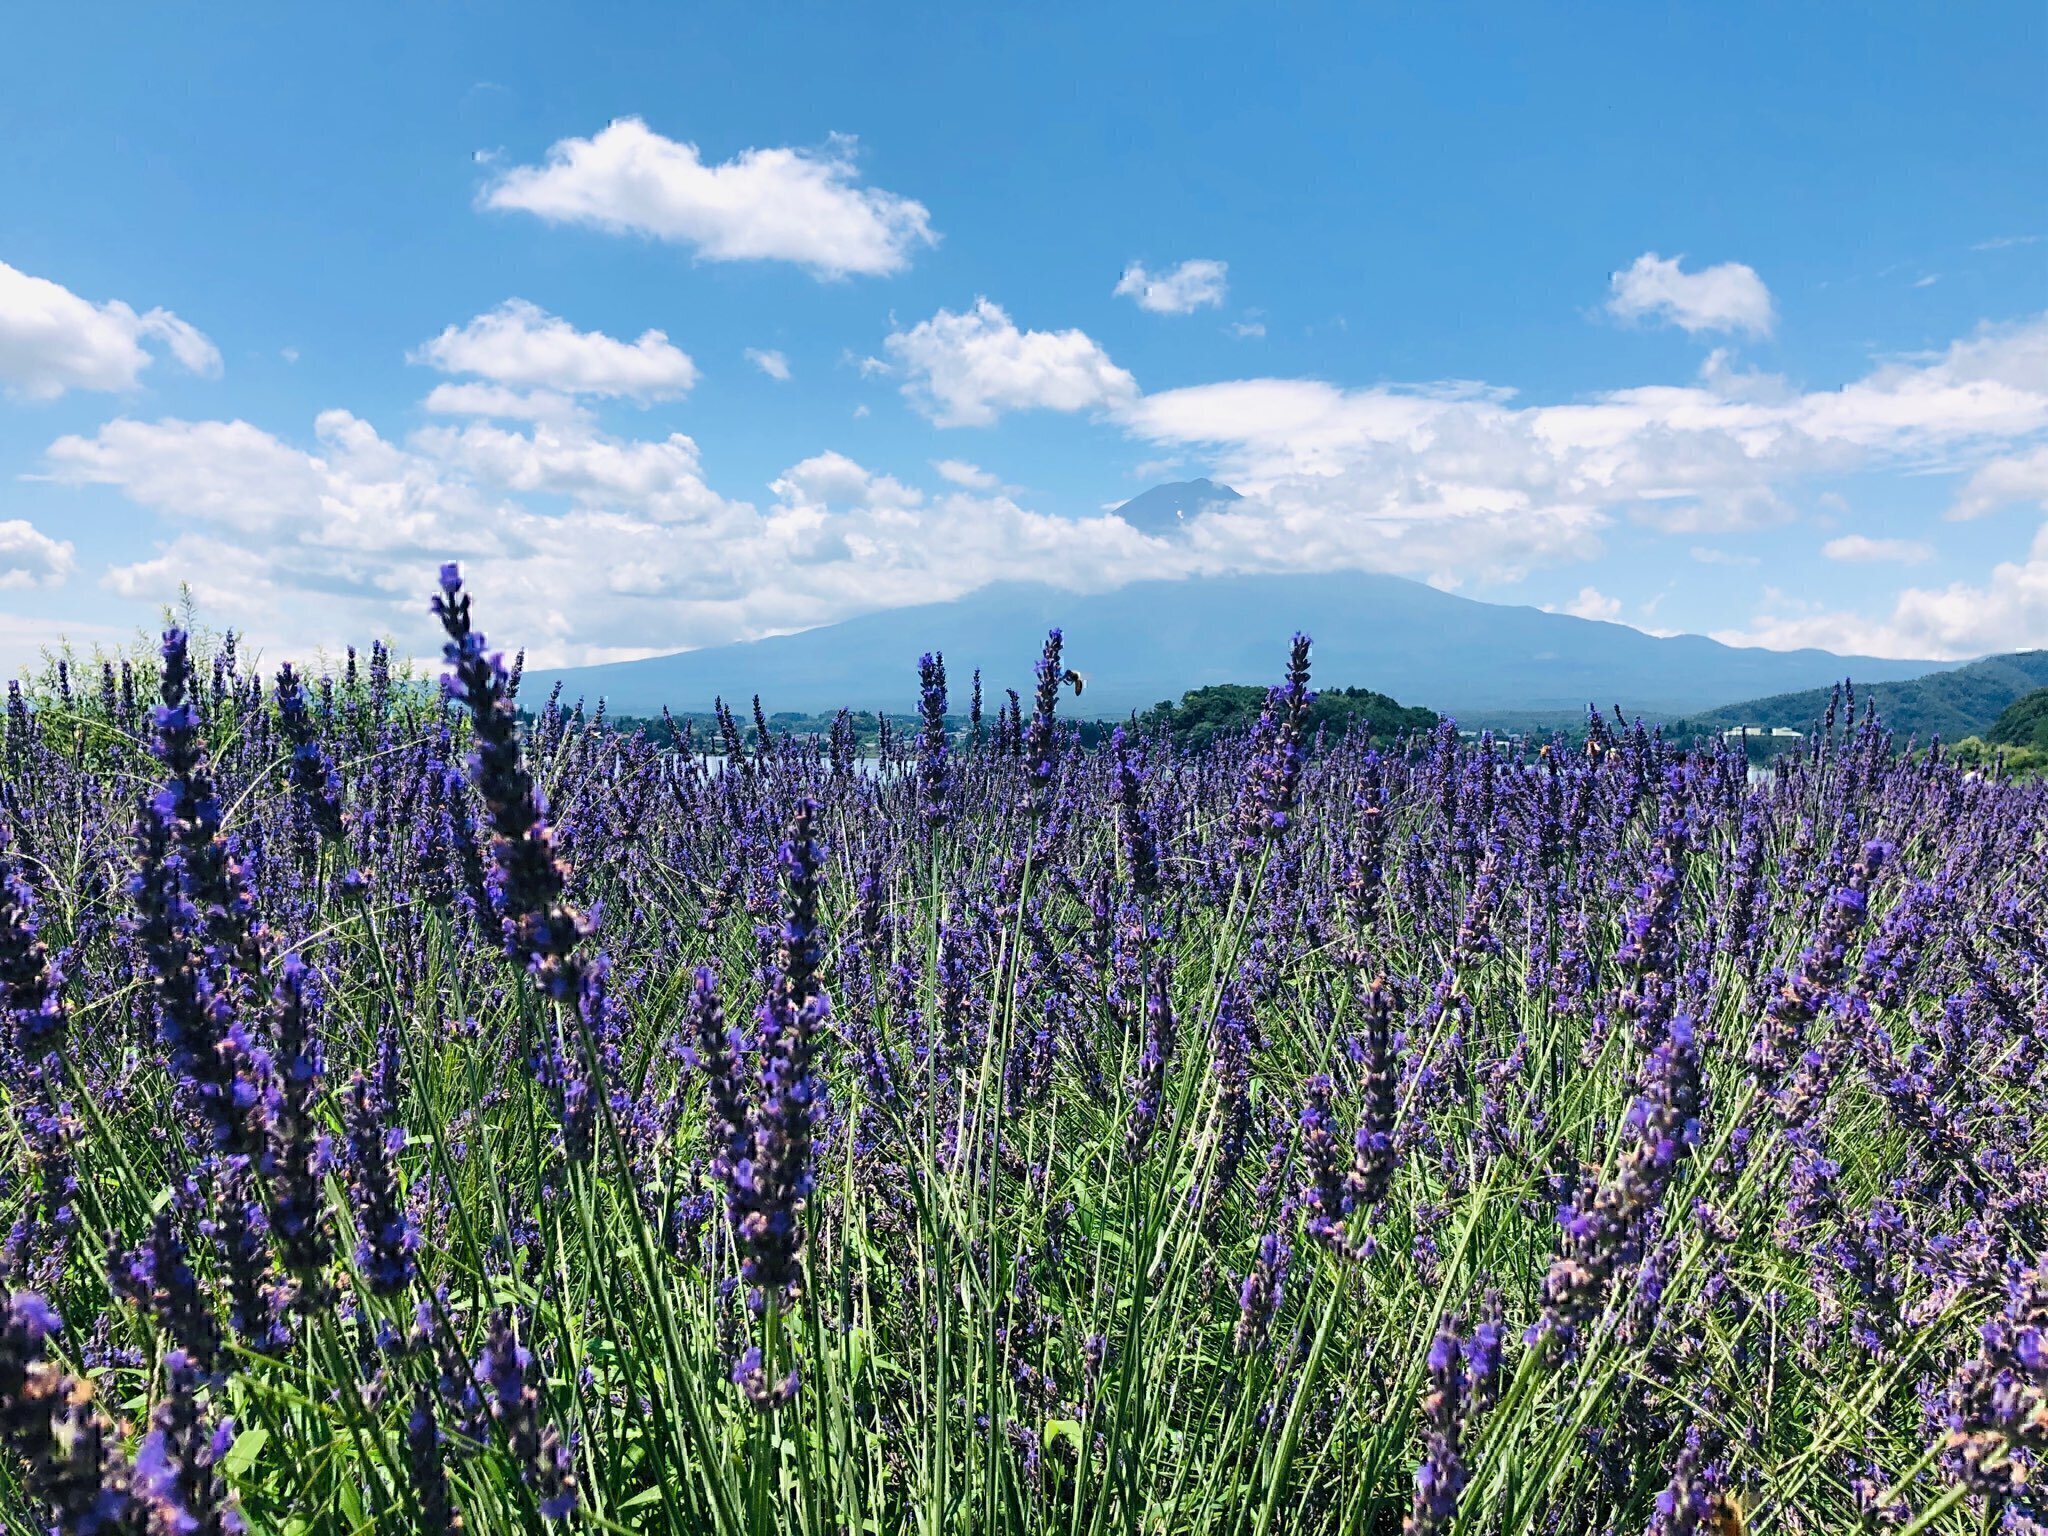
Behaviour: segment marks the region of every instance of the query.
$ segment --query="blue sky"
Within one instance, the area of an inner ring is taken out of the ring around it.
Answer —
[[[427,650],[422,595],[440,558],[462,557],[504,631],[552,662],[608,659],[785,630],[1019,576],[1099,590],[1141,577],[1344,565],[1405,573],[1474,595],[1738,640],[1934,658],[2048,643],[2048,20],[2034,3],[1969,7],[1223,7],[598,6],[568,28],[557,9],[473,5],[43,10],[15,23],[0,79],[0,667],[54,636],[123,637],[189,582],[207,615],[280,654],[384,632]],[[1199,474],[1249,493],[1171,539],[1144,538],[1105,511],[1155,481]]]

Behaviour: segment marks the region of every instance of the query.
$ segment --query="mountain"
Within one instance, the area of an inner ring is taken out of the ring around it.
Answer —
[[[1920,677],[1888,682],[1845,661],[1845,676],[1855,679],[1859,710],[1865,697],[1873,699],[1887,726],[1899,736],[1917,735],[1923,742],[1937,733],[1947,742],[1986,733],[2017,700],[2048,685],[2048,650],[2034,650],[1994,656]],[[1804,729],[1825,716],[1833,685],[1754,699],[1691,716],[1680,725],[1703,730],[1728,730],[1744,725]]]
[[[2048,686],[2024,695],[2005,710],[1985,733],[1985,739],[1992,744],[2030,748],[2048,754]]]
[[[1116,515],[1142,533],[1157,536],[1175,533],[1189,520],[1208,508],[1243,499],[1235,489],[1204,479],[1158,485],[1116,508]]]
[[[981,668],[990,713],[1007,685],[1029,697],[1035,661],[1049,626],[1065,629],[1068,663],[1086,677],[1086,694],[1063,710],[1117,717],[1210,684],[1278,682],[1293,630],[1315,637],[1315,677],[1327,686],[1360,685],[1476,723],[1508,715],[1579,713],[1589,702],[1662,716],[1709,710],[1726,699],[1822,685],[1844,676],[1873,681],[1922,675],[1941,664],[1731,647],[1700,636],[1653,637],[1621,625],[1472,600],[1393,576],[1345,572],[1138,582],[1112,592],[1086,596],[1039,584],[997,583],[956,601],[875,613],[797,634],[549,674],[534,669],[521,696],[532,703],[559,677],[567,697],[607,698],[615,715],[708,709],[715,694],[737,703],[758,692],[767,709],[812,712],[844,706],[906,712],[916,707],[916,658],[927,649],[944,651],[955,710],[964,710],[973,669]]]

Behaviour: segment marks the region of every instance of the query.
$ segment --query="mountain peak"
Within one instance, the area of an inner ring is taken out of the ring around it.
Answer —
[[[1202,478],[1154,486],[1116,508],[1116,514],[1138,531],[1150,535],[1172,534],[1206,509],[1243,499],[1234,489]]]

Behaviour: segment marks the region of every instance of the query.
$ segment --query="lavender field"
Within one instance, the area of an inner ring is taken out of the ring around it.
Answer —
[[[434,607],[449,638],[444,686],[394,675],[383,648],[337,677],[257,669],[173,629],[155,661],[65,672],[10,695],[0,772],[8,1308],[0,1343],[6,1529],[100,1532],[502,1531],[1211,1533],[1976,1532],[2047,1527],[2048,1167],[2048,788],[1967,773],[1892,736],[1850,693],[1811,744],[1753,783],[1740,751],[1688,754],[1610,716],[1572,747],[1459,737],[1304,739],[1311,652],[1300,639],[1250,738],[1195,757],[1130,734],[1083,749],[1056,632],[1021,703],[988,710],[925,657],[922,733],[869,763],[852,741],[626,732],[517,688],[518,615],[469,598],[451,566]]]

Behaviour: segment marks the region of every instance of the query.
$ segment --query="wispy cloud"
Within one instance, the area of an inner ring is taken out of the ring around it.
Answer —
[[[1838,562],[1865,563],[1919,564],[1933,558],[1935,551],[1931,545],[1922,541],[1899,538],[1883,538],[1860,535],[1847,535],[1826,541],[1821,551],[1827,559]]]

